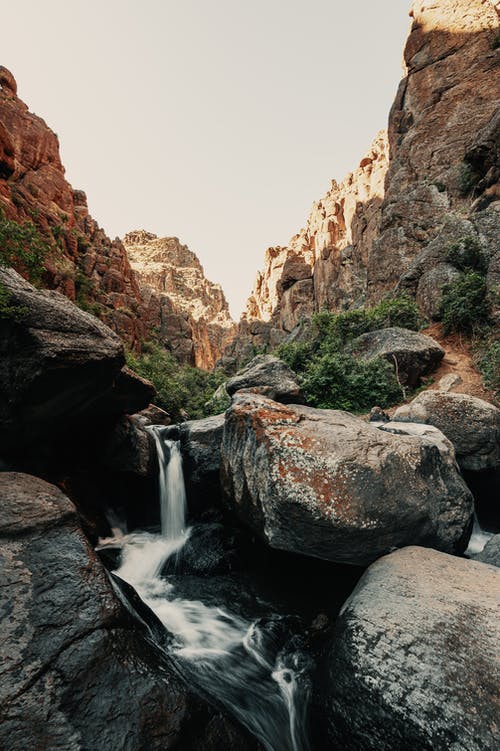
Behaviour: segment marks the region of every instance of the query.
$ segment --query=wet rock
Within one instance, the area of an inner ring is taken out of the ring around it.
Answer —
[[[227,393],[231,396],[238,390],[250,390],[264,395],[273,400],[284,403],[295,403],[300,404],[305,401],[295,374],[283,361],[272,355],[258,355],[241,371],[227,381],[226,386]]]
[[[498,718],[499,675],[494,663],[500,634],[496,598],[500,580],[499,570],[485,564],[454,557],[429,549],[410,547],[380,559],[369,568],[342,609],[322,669],[323,682],[317,705],[325,720],[321,741],[325,746],[353,751],[393,751],[401,748],[440,751],[482,751],[499,747]]]
[[[117,422],[107,436],[102,440],[101,449],[99,454],[102,465],[107,469],[114,471],[131,473],[143,477],[156,477],[158,472],[157,452],[153,436],[147,432],[138,420],[134,417],[122,416]]]
[[[224,524],[214,523],[206,523],[202,524],[196,524],[191,528],[187,541],[178,553],[167,561],[162,571],[164,575],[171,573],[178,575],[211,576],[226,573],[241,567],[243,554],[242,549],[247,543],[236,528],[231,528]]]
[[[393,417],[394,421],[421,423],[433,425],[443,432],[454,446],[460,467],[465,470],[480,471],[500,467],[500,410],[493,405],[479,398],[460,393],[446,393],[439,391],[424,391],[408,404],[397,409]]]
[[[495,566],[500,568],[500,534],[496,534],[488,541],[482,551],[473,556],[474,560]]]
[[[416,543],[450,552],[464,551],[470,531],[472,496],[457,470],[452,445],[437,431],[420,435],[395,435],[342,411],[312,409],[300,405],[284,406],[258,395],[237,394],[226,416],[222,447],[221,477],[227,505],[272,547],[344,563],[366,565],[390,550]]]
[[[205,739],[212,736],[212,726],[220,739],[219,749],[232,749],[235,743],[249,749],[258,747],[238,726],[188,689],[167,656],[153,641],[154,631],[117,597],[116,591],[79,528],[75,507],[58,489],[34,477],[3,472],[0,476],[0,553],[3,585],[0,589],[0,611],[2,615],[2,641],[0,667],[0,746],[11,751],[24,751],[28,748],[56,751],[81,751],[92,748],[105,748],[111,751],[162,751],[180,747],[188,749],[215,748]]]
[[[360,359],[367,360],[376,357],[383,357],[393,366],[400,381],[405,385],[414,386],[418,385],[422,376],[427,375],[435,370],[445,353],[441,346],[432,338],[417,332],[397,327],[392,327],[366,333],[355,339],[349,346],[349,352]]]

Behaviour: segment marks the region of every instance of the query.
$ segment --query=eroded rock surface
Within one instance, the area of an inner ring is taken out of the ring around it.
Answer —
[[[344,563],[366,565],[392,549],[416,543],[450,552],[459,552],[465,549],[470,529],[472,510],[472,496],[457,470],[452,445],[441,435],[393,435],[345,412],[279,404],[261,396],[244,394],[235,396],[226,416],[222,446],[221,476],[227,505],[272,547]]]
[[[323,689],[317,708],[325,714],[328,740],[325,746],[353,751],[393,751],[404,748],[438,751],[480,751],[497,748],[500,741],[498,725],[498,698],[500,694],[500,673],[498,667],[498,643],[500,636],[497,601],[500,573],[492,566],[451,556],[421,547],[408,547],[378,560],[367,570],[341,611],[328,652],[323,663]]]
[[[228,380],[225,386],[227,393],[231,396],[240,390],[249,390],[263,395],[277,402],[302,404],[305,400],[295,373],[280,359],[271,355],[258,355],[250,361],[248,365]]]

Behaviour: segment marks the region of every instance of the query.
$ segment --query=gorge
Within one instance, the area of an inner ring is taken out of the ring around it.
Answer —
[[[357,168],[314,203],[306,224],[285,247],[269,248],[239,324],[233,321],[221,286],[208,280],[196,255],[180,239],[137,228],[112,241],[89,214],[85,194],[66,182],[56,134],[18,98],[15,77],[0,66],[0,602],[2,645],[0,667],[0,747],[14,751],[167,751],[328,751],[487,751],[499,747],[498,593],[500,557],[500,350],[499,141],[499,11],[492,0],[413,0],[404,72],[385,131],[378,134]]]

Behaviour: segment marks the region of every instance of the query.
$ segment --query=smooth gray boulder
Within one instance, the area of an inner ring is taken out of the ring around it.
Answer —
[[[445,353],[443,349],[437,342],[427,335],[407,329],[396,327],[391,327],[365,333],[353,340],[348,347],[349,353],[358,358],[366,360],[378,357],[383,357],[393,366],[400,381],[403,385],[414,386],[418,385],[422,376],[430,374],[437,368]]]
[[[408,547],[378,560],[368,569],[343,607],[321,667],[321,694],[316,697],[324,722],[322,740],[326,748],[338,748],[347,751],[395,751],[401,749],[429,751],[484,751],[500,747],[498,719],[500,695],[498,593],[500,585],[500,572],[492,566],[419,547]]]
[[[256,749],[259,745],[233,721],[190,691],[160,645],[165,631],[148,608],[142,604],[141,619],[125,605],[126,585],[120,595],[81,532],[75,507],[59,489],[35,477],[14,473],[0,473],[0,566],[3,584],[0,588],[1,639],[0,654],[0,748],[14,751],[33,749],[56,751],[85,751],[90,748],[111,751],[167,751],[174,748],[215,750],[236,748]],[[132,598],[138,598],[129,586]]]
[[[226,416],[222,445],[221,480],[227,505],[267,542],[270,547],[343,563],[366,565],[393,549],[411,544],[419,544],[450,552],[463,552],[470,533],[473,505],[472,496],[457,469],[452,445],[437,431],[427,431],[427,435],[395,435],[342,411],[313,409],[298,405],[283,405],[255,394],[237,394]]]
[[[260,393],[278,402],[300,404],[305,401],[295,373],[280,359],[272,355],[258,355],[249,362],[247,366],[226,382],[226,392],[231,396],[238,390],[251,390],[256,393]]]
[[[443,432],[454,446],[460,467],[465,470],[481,471],[500,467],[500,410],[492,404],[476,397],[465,394],[429,390],[421,393],[408,404],[397,409],[393,417],[393,421],[420,423],[433,425]]]

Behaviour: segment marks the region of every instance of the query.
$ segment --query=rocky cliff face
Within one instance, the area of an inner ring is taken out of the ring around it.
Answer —
[[[490,0],[441,0],[431,3],[415,0],[410,15],[414,18],[404,53],[405,73],[389,116],[388,135],[380,133],[357,169],[338,185],[334,180],[326,196],[313,205],[305,227],[283,248],[270,248],[266,253],[264,271],[259,273],[240,327],[240,339],[227,354],[234,357],[261,346],[274,346],[302,318],[326,306],[334,311],[376,301],[396,289],[415,296],[424,313],[434,319],[439,315],[440,289],[454,274],[445,257],[451,244],[470,236],[480,244],[489,261],[488,283],[491,291],[500,280],[500,259],[498,241],[500,115],[496,93],[499,84],[498,5]]]
[[[157,332],[161,343],[170,348],[179,360],[206,369],[213,368],[221,353],[234,335],[236,327],[230,316],[228,305],[220,286],[206,279],[201,265],[196,255],[175,237],[159,238],[154,234],[141,230],[128,233],[123,240],[130,262],[140,285],[148,319]]]
[[[9,71],[0,66],[0,206],[7,218],[22,222],[28,220],[34,222],[43,239],[51,248],[43,281],[44,286],[59,290],[72,300],[92,311],[121,336],[128,346],[137,347],[146,333],[148,325],[139,288],[122,244],[118,240],[111,241],[89,214],[85,192],[72,188],[65,177],[65,171],[60,159],[58,138],[41,118],[29,112],[27,107],[18,97],[15,79]]]

